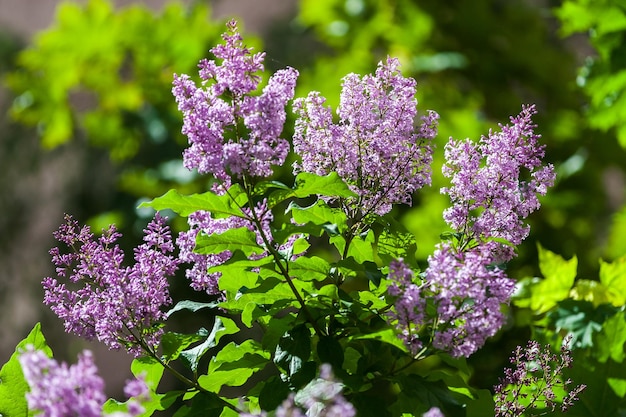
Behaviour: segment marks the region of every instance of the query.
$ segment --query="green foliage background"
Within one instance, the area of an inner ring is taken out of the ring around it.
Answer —
[[[394,213],[418,241],[417,257],[424,262],[445,227],[440,213],[448,202],[438,191],[444,183],[439,170],[446,138],[478,137],[520,110],[522,103],[537,103],[539,114],[536,120],[547,147],[547,159],[557,166],[558,182],[543,201],[543,208],[531,217],[531,237],[520,249],[520,257],[509,266],[509,274],[523,282],[511,313],[512,327],[470,360],[477,387],[491,388],[513,347],[532,335],[555,345],[564,331],[574,331],[581,365],[571,372],[575,382],[590,384],[586,399],[570,415],[621,415],[626,392],[624,295],[626,271],[621,257],[626,254],[626,208],[624,202],[626,127],[626,8],[620,0],[573,0],[537,5],[533,2],[484,0],[300,0],[297,16],[269,27],[261,39],[246,35],[246,43],[268,51],[268,66],[293,66],[301,72],[296,96],[302,96],[312,89],[321,91],[333,107],[338,103],[341,77],[350,72],[368,73],[387,55],[400,57],[405,75],[418,79],[419,110],[435,109],[441,116],[432,188],[419,193],[413,206]],[[113,220],[132,236],[136,201],[153,198],[176,186],[182,194],[206,190],[207,182],[180,168],[179,157],[186,140],[179,134],[181,121],[170,93],[172,73],[194,74],[196,63],[218,39],[224,24],[211,18],[209,5],[198,1],[189,7],[173,3],[157,14],[139,5],[116,10],[106,0],[90,0],[85,7],[67,3],[60,7],[54,26],[38,35],[18,56],[13,67],[0,67],[5,85],[14,93],[11,115],[20,123],[36,127],[45,150],[84,141],[110,155],[117,186],[116,196],[100,206],[92,203],[84,212],[96,229]],[[602,397],[612,399],[602,406],[593,402]],[[286,165],[279,177],[291,171]]]

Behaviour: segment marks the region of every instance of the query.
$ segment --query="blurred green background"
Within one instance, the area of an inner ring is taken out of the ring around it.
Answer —
[[[542,209],[530,217],[531,233],[507,271],[515,279],[539,275],[536,243],[567,258],[578,255],[578,277],[597,281],[600,258],[613,261],[626,253],[625,159],[626,135],[626,6],[619,0],[553,1],[545,0],[269,0],[263,17],[252,10],[253,0],[232,3],[204,1],[170,3],[156,10],[140,4],[117,8],[106,0],[60,3],[51,26],[30,38],[0,28],[0,211],[0,363],[37,320],[42,322],[57,356],[72,357],[84,345],[62,333],[62,325],[46,310],[38,308],[42,295],[38,282],[52,272],[47,250],[54,245],[52,234],[67,212],[98,229],[114,221],[125,235],[126,247],[136,244],[149,213],[135,211],[137,204],[177,186],[183,193],[206,189],[207,181],[181,168],[181,152],[186,143],[180,132],[182,122],[170,92],[173,73],[196,74],[196,64],[219,39],[226,17],[241,14],[246,43],[267,52],[266,66],[271,70],[291,65],[301,71],[296,97],[318,89],[334,107],[338,102],[341,78],[349,72],[368,73],[388,54],[400,58],[404,74],[418,80],[419,111],[436,110],[441,116],[432,187],[417,194],[413,207],[397,207],[398,216],[418,240],[418,257],[424,261],[445,229],[441,214],[448,202],[438,191],[445,183],[440,173],[444,145],[449,137],[476,139],[520,111],[522,104],[536,103],[539,113],[535,120],[546,146],[546,159],[557,167],[557,184],[543,200]],[[476,385],[489,388],[498,376],[511,349],[530,335],[527,326],[503,333],[469,361],[477,371]],[[99,363],[130,360],[99,351]],[[292,169],[287,164],[276,174],[287,182]],[[172,291],[184,293],[186,281],[182,278]],[[110,380],[123,382],[126,375],[109,375]],[[290,135],[293,117],[286,124],[285,137]]]

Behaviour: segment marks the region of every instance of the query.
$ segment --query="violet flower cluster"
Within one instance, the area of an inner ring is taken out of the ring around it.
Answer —
[[[402,263],[389,266],[392,283],[388,293],[396,298],[394,311],[387,316],[392,320],[397,320],[402,330],[400,336],[414,355],[428,340],[434,348],[450,353],[454,357],[468,357],[478,349],[501,328],[506,320],[500,306],[508,303],[514,290],[514,281],[507,276],[501,265],[514,257],[514,245],[520,244],[529,233],[529,226],[524,224],[524,219],[540,206],[537,195],[543,195],[556,179],[552,165],[542,165],[543,147],[538,145],[531,118],[536,112],[534,106],[525,106],[520,115],[511,119],[512,125],[501,126],[501,132],[491,132],[478,143],[450,140],[445,149],[446,162],[443,169],[445,175],[451,178],[452,186],[441,190],[452,198],[452,206],[444,212],[444,218],[455,231],[455,240],[447,240],[437,246],[419,283],[413,283],[413,273]],[[436,308],[436,317],[426,317],[424,297],[432,299]],[[420,330],[429,329],[420,336]]]
[[[225,43],[210,50],[221,63],[204,59],[199,63],[201,83],[199,87],[188,75],[175,76],[172,91],[184,119],[182,131],[188,138],[190,146],[184,152],[184,166],[189,169],[197,169],[199,173],[212,175],[226,185],[230,183],[231,174],[239,178],[244,176],[267,177],[272,174],[271,165],[282,165],[289,151],[289,143],[280,137],[286,117],[285,104],[293,98],[298,72],[292,68],[281,69],[272,75],[260,95],[252,95],[259,87],[265,53],[252,53],[250,49],[244,46],[235,20],[228,22],[229,32],[223,35]]]
[[[220,272],[209,272],[209,268],[222,264],[232,257],[232,252],[227,250],[219,253],[209,254],[201,254],[194,252],[197,237],[200,232],[207,235],[223,233],[230,229],[245,227],[257,234],[257,243],[261,246],[265,246],[262,237],[251,218],[238,217],[232,216],[225,218],[215,218],[207,211],[198,211],[188,215],[189,230],[180,233],[176,242],[180,249],[179,258],[182,262],[190,263],[191,267],[186,270],[186,276],[191,282],[191,287],[197,291],[204,291],[211,295],[222,295],[219,285]],[[270,225],[274,215],[268,210],[266,202],[261,202],[255,209],[255,215],[262,225],[262,233],[266,236],[271,236]],[[247,214],[252,215],[248,209]]]
[[[393,322],[397,321],[398,325],[401,330],[399,336],[403,341],[413,356],[417,356],[419,352],[424,346],[424,342],[420,337],[420,332],[427,323],[428,319],[425,314],[426,310],[426,297],[422,292],[422,286],[414,282],[414,273],[401,259],[390,262],[389,271],[389,278],[391,281],[388,291],[389,295],[396,297],[394,309],[388,311],[387,315],[389,320]]]
[[[449,353],[454,357],[468,357],[480,348],[488,338],[495,335],[505,322],[505,316],[501,310],[501,305],[509,302],[515,288],[515,281],[507,277],[503,269],[493,264],[493,246],[492,242],[463,251],[459,251],[448,242],[441,243],[428,259],[429,265],[425,272],[425,279],[434,299],[437,310],[437,327],[432,343],[435,348]]]
[[[414,191],[430,183],[432,149],[430,142],[437,134],[438,113],[431,111],[421,118],[421,124],[417,129],[414,125],[417,114],[415,97],[416,80],[401,76],[398,59],[389,58],[379,64],[375,74],[362,77],[355,74],[344,76],[338,112],[339,122],[334,124],[331,108],[324,106],[325,100],[318,92],[312,92],[304,99],[294,100],[294,110],[298,117],[293,138],[295,152],[301,157],[301,162],[294,164],[294,173],[308,172],[324,175],[336,171],[358,196],[358,200],[349,200],[347,209],[362,217],[371,213],[382,215],[390,211],[393,204],[401,203],[410,204]]]
[[[572,359],[568,344],[572,337],[568,337],[564,341],[559,354],[551,353],[549,346],[542,347],[535,341],[529,341],[525,348],[518,346],[510,358],[510,363],[515,367],[505,369],[504,376],[494,388],[495,392],[495,417],[520,417],[530,410],[546,410],[555,411],[558,407],[562,413],[566,411],[578,400],[578,395],[587,387],[583,384],[570,388],[572,380],[563,376],[563,371],[572,366]],[[565,392],[564,398],[559,398],[557,391]]]
[[[72,250],[64,254],[58,246],[50,251],[60,281],[47,276],[42,283],[45,291],[44,302],[64,323],[66,331],[89,340],[96,339],[104,343],[111,349],[125,348],[135,356],[139,356],[146,348],[154,350],[158,345],[162,331],[159,322],[166,318],[161,308],[171,303],[167,278],[175,273],[180,261],[171,254],[174,249],[170,231],[163,218],[157,214],[144,231],[144,243],[134,249],[134,265],[123,266],[125,254],[115,242],[122,235],[112,226],[96,239],[88,226],[81,227],[70,216],[66,216],[66,222],[54,234],[56,239]]]
[[[455,255],[451,246],[441,245],[429,259],[429,266],[423,279],[416,282],[413,271],[401,260],[394,261],[390,266],[389,278],[392,281],[387,292],[395,298],[394,308],[387,313],[388,320],[397,324],[400,330],[399,336],[413,356],[419,356],[421,350],[431,345],[436,349],[449,353],[455,357],[468,357],[484,344],[485,340],[495,334],[504,323],[504,316],[500,312],[500,305],[508,301],[514,289],[514,282],[507,277],[501,269],[485,267],[485,258],[490,255],[478,249]],[[436,308],[436,315],[427,315],[427,300],[432,300]]]
[[[49,357],[42,351],[34,350],[32,346],[28,346],[25,352],[20,355],[19,359],[26,381],[31,389],[26,395],[29,410],[38,412],[37,416],[46,417],[103,417],[102,407],[106,400],[104,392],[104,381],[99,375],[91,352],[86,350],[78,356],[78,362],[70,367],[65,363],[60,363]],[[149,398],[149,391],[144,381],[140,379],[128,380],[124,390],[126,395],[133,398],[127,402],[127,412],[120,412],[107,415],[111,417],[133,417],[145,412],[141,402]]]
[[[537,195],[544,195],[553,184],[555,179],[555,173],[552,164],[542,164],[545,146],[538,144],[539,135],[533,132],[536,126],[532,121],[532,116],[537,113],[535,106],[523,106],[522,111],[517,117],[511,117],[511,125],[500,125],[500,131],[496,132],[490,131],[488,136],[483,136],[477,144],[468,139],[457,141],[451,138],[444,149],[446,162],[443,168],[444,175],[451,179],[451,187],[443,188],[441,192],[450,195],[452,206],[444,211],[444,219],[456,231],[463,234],[465,241],[498,238],[504,239],[514,245],[519,245],[528,235],[530,228],[523,220],[530,214],[541,206]],[[509,260],[513,256],[512,249],[505,251],[503,261]]]

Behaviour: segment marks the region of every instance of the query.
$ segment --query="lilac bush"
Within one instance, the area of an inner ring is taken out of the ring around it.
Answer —
[[[452,184],[441,190],[452,200],[443,217],[451,228],[421,271],[412,252],[417,242],[389,213],[395,204],[411,204],[415,192],[430,183],[433,146],[439,115],[431,110],[418,115],[414,80],[401,75],[399,59],[389,58],[379,64],[374,74],[344,76],[337,121],[318,92],[294,101],[294,186],[271,180],[273,166],[285,164],[291,145],[281,136],[286,119],[286,105],[293,97],[297,71],[288,67],[269,76],[263,87],[264,53],[252,53],[231,20],[223,43],[210,50],[217,60],[201,60],[199,86],[186,75],[175,75],[173,91],[190,145],[183,153],[183,166],[211,177],[211,191],[185,196],[173,190],[141,206],[159,210],[168,209],[187,219],[188,230],[181,231],[174,243],[164,218],[157,214],[145,231],[144,243],[134,250],[134,265],[124,266],[124,254],[116,243],[120,235],[113,225],[98,237],[69,216],[54,236],[70,250],[55,248],[51,251],[58,277],[44,279],[45,302],[64,322],[67,331],[90,340],[98,339],[114,350],[123,347],[136,357],[132,372],[144,371],[151,379],[150,388],[140,380],[128,383],[126,393],[133,397],[123,412],[103,404],[102,383],[87,352],[74,367],[61,366],[41,352],[21,353],[22,369],[30,387],[29,408],[49,412],[58,403],[59,416],[75,415],[74,405],[86,408],[79,415],[138,415],[177,406],[176,415],[344,417],[390,415],[434,417],[465,414],[472,407],[480,416],[522,410],[525,393],[514,387],[535,385],[544,397],[546,407],[569,406],[583,388],[579,387],[559,397],[549,388],[560,383],[545,364],[555,358],[539,355],[535,344],[517,352],[513,363],[539,361],[543,374],[524,368],[507,371],[494,399],[469,385],[470,374],[464,362],[502,328],[507,318],[501,309],[510,302],[516,284],[503,269],[530,231],[525,219],[540,206],[538,198],[555,182],[554,167],[543,162],[544,151],[531,119],[537,109],[525,105],[519,115],[478,141],[451,139],[445,147],[444,174]],[[164,330],[167,319],[183,309],[197,314],[211,323],[188,335]],[[181,266],[191,287],[212,301],[170,300],[168,281]],[[155,392],[163,369],[177,378],[185,388],[164,394]],[[73,391],[66,398],[46,387],[62,377],[59,387]],[[568,358],[557,370],[572,363]]]

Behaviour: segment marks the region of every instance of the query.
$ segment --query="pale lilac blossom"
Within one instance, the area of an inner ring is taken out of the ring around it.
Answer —
[[[102,407],[106,399],[104,392],[104,381],[98,374],[91,352],[86,350],[79,354],[77,363],[69,366],[65,363],[59,363],[42,352],[30,346],[18,357],[25,379],[31,389],[26,395],[29,410],[38,411],[38,416],[45,417],[71,417],[75,416],[88,417],[102,417]]]
[[[182,131],[187,137],[190,145],[183,153],[185,168],[198,170],[200,174],[211,174],[228,187],[232,175],[238,178],[245,176],[267,177],[272,174],[272,165],[283,165],[289,150],[289,143],[280,137],[286,117],[285,106],[293,97],[298,73],[294,68],[282,69],[273,74],[260,94],[254,94],[258,89],[262,78],[264,53],[252,53],[250,48],[245,47],[235,21],[228,22],[228,32],[223,35],[225,43],[210,49],[219,62],[204,59],[199,63],[200,87],[186,74],[175,75],[172,91],[184,120]]]
[[[42,351],[34,349],[30,344],[18,358],[26,381],[29,386],[29,390],[26,394],[29,410],[37,412],[36,416],[45,417],[99,417],[103,416],[112,417],[136,417],[145,411],[142,403],[150,399],[150,391],[142,377],[127,380],[123,392],[131,399],[126,403],[127,411],[104,414],[102,409],[106,399],[104,392],[104,381],[99,375],[91,351],[87,350],[78,355],[78,363],[69,366],[65,363],[60,363],[49,357]]]
[[[501,268],[494,264],[492,244],[486,244],[460,252],[448,242],[441,243],[428,260],[428,267],[425,272],[425,280],[437,309],[437,327],[432,343],[435,348],[449,353],[455,357],[468,357],[485,344],[487,338],[495,335],[505,322],[506,317],[501,310],[501,304],[508,304],[516,284]]]
[[[428,259],[428,266],[420,280],[416,284],[403,264],[391,264],[389,294],[396,297],[393,310],[388,313],[388,318],[398,323],[401,330],[399,336],[414,355],[425,342],[432,342],[433,348],[450,353],[453,357],[469,357],[503,326],[506,318],[500,307],[509,302],[514,290],[514,281],[507,276],[502,265],[515,256],[514,245],[520,244],[529,233],[529,226],[523,222],[531,212],[539,208],[538,195],[544,195],[556,178],[551,164],[543,164],[544,147],[538,144],[539,135],[535,134],[531,118],[536,112],[534,106],[524,106],[519,116],[511,118],[511,125],[500,126],[501,132],[491,132],[477,144],[469,140],[457,141],[450,139],[445,149],[444,175],[451,179],[452,186],[441,190],[451,197],[452,206],[444,211],[444,218],[454,231],[453,238],[438,244],[434,253]],[[436,308],[436,317],[425,316],[425,298],[432,299]]]
[[[392,283],[388,288],[388,293],[396,298],[393,309],[387,313],[387,319],[395,323],[396,319],[401,332],[398,336],[402,339],[413,356],[417,355],[424,345],[418,334],[420,327],[426,323],[427,319],[425,315],[426,307],[426,298],[422,293],[422,288],[414,282],[414,273],[401,259],[390,262],[389,271],[389,277]]]
[[[550,164],[543,164],[544,146],[538,144],[539,135],[534,132],[536,126],[531,119],[536,112],[535,105],[523,107],[519,115],[511,118],[511,125],[500,125],[500,131],[490,131],[488,136],[483,136],[477,144],[468,139],[458,141],[451,138],[445,148],[446,163],[443,168],[444,175],[451,179],[451,187],[443,188],[441,192],[450,195],[452,206],[444,211],[444,218],[451,228],[465,235],[466,240],[482,240],[492,238],[502,238],[514,245],[519,245],[528,235],[530,227],[523,222],[525,218],[541,206],[537,195],[545,195],[547,188],[553,185],[555,178],[554,167]],[[512,249],[503,252],[505,262],[514,256]]]
[[[89,340],[96,339],[104,343],[111,349],[125,348],[135,356],[141,355],[145,347],[155,349],[159,343],[162,330],[159,324],[166,317],[161,308],[171,303],[167,278],[173,276],[180,262],[172,254],[174,247],[169,228],[162,217],[157,214],[144,231],[144,243],[134,250],[134,265],[123,266],[125,254],[115,242],[121,235],[113,225],[96,239],[87,226],[81,227],[70,216],[66,216],[66,222],[54,234],[56,239],[70,248],[69,253],[63,253],[58,246],[50,251],[59,279],[48,277],[43,280],[42,284],[45,291],[44,302],[64,323],[66,331]]]
[[[328,364],[321,364],[319,377],[311,382],[304,388],[297,393],[294,398],[295,403],[303,407],[306,411],[306,417],[354,417],[356,414],[356,410],[352,404],[346,400],[342,393],[344,385],[336,380],[332,372],[332,367]],[[290,414],[295,417],[299,414]],[[284,416],[289,416],[289,413]]]
[[[401,76],[398,59],[389,58],[379,64],[375,74],[362,77],[352,73],[344,77],[338,111],[339,123],[334,123],[331,109],[325,106],[325,99],[317,92],[312,92],[304,99],[294,100],[294,110],[298,117],[293,140],[295,152],[302,160],[294,164],[294,173],[309,172],[322,175],[335,171],[360,198],[349,199],[347,209],[356,217],[374,213],[382,215],[390,211],[393,204],[411,204],[413,192],[430,183],[430,166],[432,159],[432,147],[430,142],[437,134],[438,113],[430,111],[421,118],[421,125],[416,129],[415,122],[417,115],[416,84],[415,80]]]

